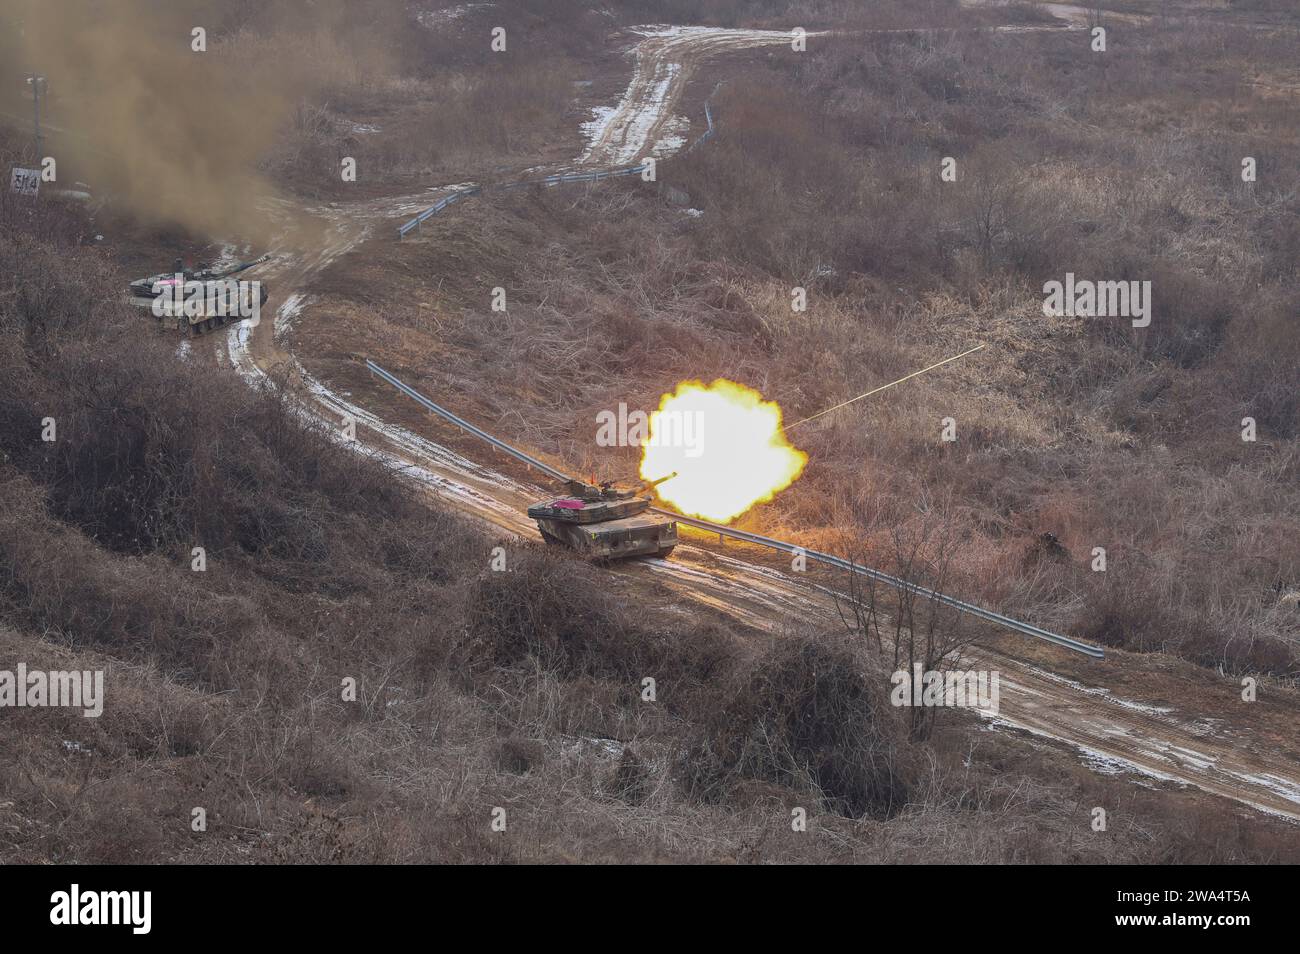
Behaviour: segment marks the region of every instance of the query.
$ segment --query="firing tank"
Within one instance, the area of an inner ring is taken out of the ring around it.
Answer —
[[[531,505],[526,512],[536,523],[547,544],[566,546],[598,560],[608,560],[647,556],[667,557],[678,542],[677,521],[670,515],[648,513],[653,497],[644,494],[675,476],[676,472],[628,491],[616,489],[608,482],[598,485],[578,480],[502,441],[430,400],[372,361],[367,359],[367,368],[430,411],[510,456],[551,477],[567,490],[568,496],[550,499]]]
[[[676,521],[669,517],[648,512],[653,497],[642,496],[672,477],[677,476],[675,472],[652,482],[646,482],[632,490],[618,490],[608,482],[596,486],[573,478],[564,483],[568,496],[535,504],[528,508],[528,516],[536,521],[547,544],[567,546],[595,559],[608,560],[647,556],[667,557],[678,542]]]
[[[132,281],[129,286],[129,302],[154,314],[163,327],[186,328],[193,336],[253,316],[247,313],[253,305],[253,287],[241,288],[245,282],[233,280],[233,276],[268,260],[269,254],[247,262],[241,262],[225,268],[202,267],[195,269],[185,268],[182,260],[177,259],[172,272],[158,274]],[[268,300],[268,289],[258,281],[256,308],[260,308]],[[191,282],[203,284],[203,295],[196,294]]]

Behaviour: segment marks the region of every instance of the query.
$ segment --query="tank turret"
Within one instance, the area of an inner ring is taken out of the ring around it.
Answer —
[[[240,287],[243,283],[231,280],[233,276],[268,260],[270,254],[245,262],[239,262],[227,267],[202,266],[196,269],[186,268],[182,260],[176,258],[172,272],[155,274],[129,283],[129,302],[154,314],[162,324],[188,329],[193,335],[251,316],[245,312],[254,306],[251,287],[247,291]],[[257,282],[255,307],[259,309],[269,298],[265,284]],[[194,295],[185,286],[193,282],[205,284],[203,296]]]
[[[547,543],[569,546],[597,558],[608,559],[638,556],[667,556],[677,543],[676,520],[647,512],[653,499],[645,495],[670,478],[676,476],[675,472],[652,482],[644,482],[633,490],[620,490],[608,482],[597,485],[574,479],[564,482],[568,496],[535,504],[528,508],[528,515],[536,521]]]

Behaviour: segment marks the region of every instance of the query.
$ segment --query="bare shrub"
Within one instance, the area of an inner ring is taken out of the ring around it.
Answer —
[[[632,805],[639,805],[645,802],[653,788],[653,772],[643,759],[637,756],[631,746],[625,746],[609,782],[609,790],[615,797]]]
[[[485,667],[535,665],[569,678],[585,675],[624,680],[627,693],[640,692],[640,679],[652,675],[660,684],[674,684],[675,706],[688,706],[695,681],[712,676],[729,656],[726,634],[702,626],[684,631],[664,631],[650,628],[580,560],[533,547],[512,552],[508,571],[480,573],[466,590],[464,607],[467,623],[463,637],[451,648],[450,665],[465,673],[481,672]]]
[[[688,793],[707,802],[733,799],[744,780],[765,781],[820,798],[830,810],[851,817],[888,818],[906,805],[908,789],[901,756],[902,728],[895,709],[889,705],[885,676],[869,667],[862,652],[829,638],[794,638],[782,641],[759,660],[730,679],[717,707],[702,718],[698,730],[677,761]]]
[[[542,667],[570,674],[607,671],[611,665],[622,669],[633,664],[632,659],[620,659],[619,648],[632,648],[630,619],[613,597],[574,572],[574,562],[542,551],[519,555],[508,572],[486,572],[480,575],[467,600],[469,644],[459,648],[468,664],[518,665],[533,657]]]

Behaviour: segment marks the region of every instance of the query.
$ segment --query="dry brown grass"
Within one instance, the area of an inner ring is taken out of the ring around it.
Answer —
[[[736,673],[714,710],[707,715],[678,763],[688,791],[696,797],[713,802],[746,798],[746,783],[767,783],[814,795],[826,809],[850,817],[890,818],[909,802],[903,724],[899,711],[888,704],[885,673],[874,669],[861,645],[824,637],[784,641],[747,670]]]
[[[543,549],[510,546],[511,572],[486,571],[488,540],[444,514],[416,505],[393,479],[282,414],[278,400],[168,356],[171,341],[146,337],[134,312],[85,313],[86,297],[110,297],[93,256],[43,244],[11,257],[17,229],[0,240],[11,269],[0,287],[0,350],[9,378],[24,383],[0,410],[5,465],[0,486],[0,655],[39,668],[106,670],[107,708],[95,721],[70,710],[15,709],[0,724],[0,743],[10,755],[0,772],[0,854],[7,862],[321,862],[1075,860],[1104,862],[1155,857],[1270,860],[1292,849],[1262,846],[1255,828],[1185,834],[1159,798],[1131,807],[1121,840],[1085,839],[1086,820],[1068,807],[1080,796],[1037,761],[1008,778],[1004,758],[1024,756],[1010,740],[967,743],[956,724],[923,747],[905,742],[876,672],[834,639],[783,638],[770,649],[709,622],[667,624],[604,593],[602,572]],[[61,432],[68,447],[41,448],[30,426],[45,407],[67,422],[108,406],[118,418]],[[201,481],[176,494],[163,486],[212,467],[240,492],[226,497]],[[207,573],[190,572],[185,546],[200,525],[211,542]],[[89,348],[98,360],[98,381],[66,386]],[[809,833],[790,831],[790,808],[809,810]],[[492,807],[507,808],[507,833],[490,831]],[[192,808],[207,809],[208,832],[190,831]],[[656,703],[640,700],[643,676],[657,679]],[[340,699],[343,677],[358,679],[358,701]],[[108,466],[93,468],[73,449],[84,443]],[[190,414],[188,402],[227,414]]]
[[[490,540],[288,414],[281,398],[186,362],[117,305],[117,277],[79,243],[89,223],[46,203],[34,217],[7,195],[0,207],[0,445],[0,656],[39,667],[107,669],[109,706],[99,721],[59,709],[6,712],[0,731],[0,858],[27,862],[866,861],[1113,863],[1298,860],[1295,829],[1193,793],[1145,789],[1093,774],[1070,753],[949,719],[923,744],[902,739],[873,668],[834,640],[790,633],[769,643],[701,616],[689,626],[610,596],[605,574],[565,557],[508,542],[511,572],[487,571]],[[466,205],[403,247],[384,246],[383,293],[349,303],[344,264],[325,277],[309,335],[364,307],[376,340],[426,356],[429,376],[459,389],[474,416],[575,463],[630,470],[591,451],[594,408],[651,403],[680,377],[722,374],[748,381],[802,414],[983,339],[995,360],[955,368],[803,435],[816,467],[750,526],[818,540],[841,534],[863,493],[890,501],[899,515],[934,486],[952,493],[955,530],[970,538],[963,582],[1050,625],[1231,668],[1293,670],[1294,609],[1269,588],[1296,579],[1294,347],[1285,319],[1295,284],[1284,257],[1294,238],[1285,184],[1225,200],[1215,191],[1217,154],[1161,133],[1162,104],[1184,77],[1150,70],[1140,114],[1111,111],[1118,80],[1055,74],[1066,55],[1046,42],[1019,62],[986,39],[951,44],[890,40],[843,52],[796,76],[773,72],[734,86],[719,115],[747,117],[670,174],[706,212],[696,223],[635,184]],[[1040,320],[1033,291],[1056,243],[1082,269],[1171,258],[1180,319],[1164,337],[1138,341]],[[1019,189],[984,158],[988,202],[938,201],[917,170],[950,146],[977,169],[988,138],[1039,163],[1040,184]],[[1191,183],[1118,188],[1133,160],[1194,163]],[[1267,457],[1207,433],[1253,409],[1266,424]],[[1291,113],[1274,103],[1245,110],[1247,125],[1272,131]],[[1156,52],[1236,56],[1171,33]],[[958,407],[961,446],[936,446],[937,419]],[[1111,547],[1111,576],[1089,574],[1086,554],[1099,539]],[[488,314],[484,282],[511,287],[511,311]],[[813,310],[791,316],[787,288],[810,280]],[[1062,563],[1034,546],[1050,529],[1071,557]],[[42,446],[38,422],[52,413],[63,440]],[[188,546],[208,546],[208,572],[189,571]],[[1090,831],[1093,805],[1109,808],[1111,832]],[[189,831],[192,807],[209,809],[209,832]],[[790,831],[791,807],[809,809],[810,831]],[[508,809],[507,833],[489,830],[492,807]],[[358,679],[359,701],[340,699],[342,678]],[[1282,142],[1269,161],[1285,171],[1293,144]],[[640,700],[645,675],[658,680],[656,704]]]
[[[1286,317],[1298,287],[1284,262],[1295,243],[1296,104],[1256,95],[1237,81],[1248,61],[1286,58],[1294,37],[1174,25],[1131,30],[1105,72],[1056,35],[892,35],[839,44],[798,70],[766,65],[727,83],[715,98],[720,137],[663,170],[705,215],[689,220],[643,185],[489,198],[448,213],[420,241],[392,251],[406,274],[439,274],[438,292],[403,280],[385,306],[386,323],[403,328],[407,367],[429,354],[430,387],[463,394],[466,411],[532,446],[609,477],[632,471],[631,455],[594,448],[595,412],[622,402],[648,408],[679,379],[725,375],[757,386],[797,418],[982,341],[984,353],[798,432],[814,462],[800,482],[746,525],[808,541],[828,540],[851,525],[854,498],[884,493],[905,504],[938,487],[956,495],[962,528],[984,556],[963,566],[967,591],[1039,620],[1132,649],[1175,652],[1206,665],[1294,676],[1300,663],[1300,625],[1281,600],[1300,580],[1296,497],[1300,337]],[[1043,317],[1041,283],[1065,274],[1152,281],[1156,319],[1144,333],[1115,321]],[[1243,154],[1260,159],[1261,181],[1248,191],[1233,184]],[[1066,559],[1042,563],[1033,546],[1045,532],[1061,540]],[[486,287],[509,288],[509,313],[486,312]],[[789,311],[789,288],[807,285],[814,303],[805,315]],[[1262,428],[1258,444],[1240,442],[1240,419],[1250,414]],[[958,157],[959,183],[937,181],[941,156]],[[959,420],[959,444],[938,443],[939,420]],[[1106,574],[1089,569],[1096,545],[1110,554]],[[319,335],[330,336],[328,302]]]

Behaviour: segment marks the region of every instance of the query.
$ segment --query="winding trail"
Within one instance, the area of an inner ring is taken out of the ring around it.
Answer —
[[[981,647],[968,664],[1002,672],[1001,712],[988,726],[1014,729],[1073,747],[1098,772],[1136,772],[1149,779],[1188,785],[1291,820],[1300,820],[1300,756],[1293,738],[1277,730],[1249,731],[1157,701],[1124,698],[1098,685],[1089,686],[1052,673],[1031,661]],[[360,439],[350,446],[378,458],[445,502],[522,538],[538,537],[524,510],[547,491],[500,473],[426,437],[390,423],[311,376],[286,347],[286,330],[293,321],[309,320],[313,277],[397,218],[413,215],[464,182],[408,196],[343,207],[281,208],[285,227],[271,250],[278,258],[260,273],[285,294],[272,322],[232,326],[220,354],[251,384],[261,384],[273,368],[287,368],[302,397],[301,412],[336,426],[348,414],[357,420]],[[587,128],[592,139],[576,164],[601,168],[627,164],[649,153],[662,138],[691,73],[706,58],[730,51],[790,42],[789,33],[695,27],[646,27],[636,31],[634,77],[617,106],[602,110]],[[645,560],[610,568],[611,584],[622,589],[654,581],[686,600],[715,609],[745,625],[769,632],[817,622],[838,626],[840,619],[832,591],[769,565],[684,542],[670,560]],[[1127,654],[1115,653],[1089,671],[1089,677],[1121,684]],[[1240,690],[1234,682],[1206,673],[1199,692],[1227,700]],[[1084,8],[1058,6],[1074,29]],[[756,553],[738,545],[732,553]]]
[[[735,30],[693,26],[654,26],[638,28],[630,32],[643,38],[634,49],[635,69],[626,93],[615,107],[598,110],[597,120],[584,126],[592,140],[578,160],[579,164],[604,168],[629,165],[639,158],[663,136],[666,125],[672,122],[674,109],[695,67],[701,60],[718,54],[768,45],[791,43],[791,34],[785,31]]]

